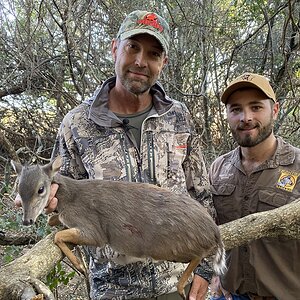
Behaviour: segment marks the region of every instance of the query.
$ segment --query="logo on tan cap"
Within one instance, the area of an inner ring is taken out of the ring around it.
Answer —
[[[232,93],[236,91],[237,90],[248,87],[256,88],[262,91],[269,98],[276,102],[276,97],[274,92],[270,84],[269,80],[265,77],[261,75],[252,73],[244,73],[232,81],[224,91],[221,97],[221,101],[226,104],[228,99]]]

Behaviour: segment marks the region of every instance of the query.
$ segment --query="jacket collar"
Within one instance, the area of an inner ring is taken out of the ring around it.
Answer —
[[[115,86],[116,82],[116,77],[112,77],[105,81],[100,88],[94,94],[91,98],[84,102],[90,105],[89,112],[89,118],[97,124],[101,126],[108,127],[116,127],[122,124],[121,120],[111,111],[110,111],[108,107],[109,95],[109,91]],[[173,100],[166,95],[161,85],[158,82],[149,90],[153,97],[153,104],[156,111],[159,116],[169,110],[173,104]]]

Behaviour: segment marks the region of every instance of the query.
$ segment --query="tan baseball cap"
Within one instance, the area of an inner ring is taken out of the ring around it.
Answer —
[[[117,38],[119,38],[122,40],[129,38],[135,35],[144,33],[149,34],[155,37],[159,41],[163,48],[166,53],[168,53],[169,49],[170,35],[170,31],[169,26],[165,19],[155,13],[146,11],[136,10],[127,15],[127,16],[122,23],[117,34]]]
[[[266,96],[276,102],[276,97],[274,92],[270,84],[269,80],[265,77],[261,75],[252,73],[244,73],[232,81],[224,91],[222,95],[221,96],[221,101],[226,104],[228,99],[232,93],[239,89],[247,87],[257,88],[267,95]]]

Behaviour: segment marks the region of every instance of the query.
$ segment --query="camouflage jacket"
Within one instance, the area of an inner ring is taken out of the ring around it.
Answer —
[[[133,136],[123,123],[108,107],[108,99],[109,91],[115,84],[115,78],[110,78],[95,93],[93,97],[69,112],[65,117],[60,127],[53,155],[60,153],[63,159],[63,165],[61,172],[66,175],[77,179],[90,178],[97,178],[105,180],[119,180],[141,182],[146,182],[170,189],[176,193],[189,193],[200,202],[211,212],[213,211],[206,169],[198,138],[196,136],[189,112],[184,104],[169,98],[159,84],[155,84],[151,90],[153,97],[153,107],[142,125],[140,149],[137,149]],[[91,295],[92,299],[122,299],[154,297],[174,291],[179,277],[184,269],[185,264],[169,262],[155,262],[150,259],[142,262],[128,263],[124,265],[116,263],[116,258],[126,261],[126,257],[115,252],[107,246],[101,249],[89,247]]]

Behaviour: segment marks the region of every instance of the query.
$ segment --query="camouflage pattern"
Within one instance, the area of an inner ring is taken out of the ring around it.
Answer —
[[[137,10],[130,13],[124,20],[119,29],[117,36],[121,40],[129,38],[135,35],[140,34],[146,33],[151,35],[155,37],[161,44],[166,53],[168,53],[169,49],[170,35],[170,31],[168,23],[160,16],[158,14],[151,12]]]
[[[104,83],[100,90],[96,91],[93,97],[68,113],[65,117],[60,127],[54,152],[54,156],[59,152],[63,159],[62,173],[77,179],[90,178],[97,178],[105,180],[120,180],[138,182],[146,182],[167,188],[176,193],[189,193],[213,213],[212,203],[206,169],[198,138],[195,133],[190,115],[185,105],[166,96],[161,86],[157,84],[152,88],[153,100],[153,107],[142,126],[141,147],[140,152],[135,146],[135,142],[119,118],[108,109],[108,93],[115,83],[115,78],[111,78]],[[137,262],[128,262],[126,256],[117,253],[108,246],[101,249],[89,247],[91,295],[92,299],[120,299],[149,298],[175,291],[178,280],[187,264],[168,262],[155,262],[150,259]],[[120,260],[125,261],[126,265],[119,264]]]

